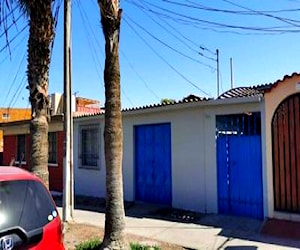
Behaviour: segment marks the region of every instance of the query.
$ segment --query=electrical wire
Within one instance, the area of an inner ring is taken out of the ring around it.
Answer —
[[[99,71],[99,68],[95,65],[99,65],[103,72],[104,68],[104,66],[103,65],[99,59],[99,57],[95,57],[95,53],[92,52],[98,51],[97,50],[96,48],[99,48],[98,50],[102,55],[104,59],[104,57],[105,57],[101,49],[100,50],[100,43],[98,43],[98,40],[96,36],[95,37],[95,33],[91,27],[91,25],[88,16],[82,6],[80,1],[78,0],[76,0],[77,5],[78,3],[79,12],[83,22],[84,28],[85,26],[84,30],[86,34],[87,40],[91,54],[95,67],[97,75],[100,81],[103,81],[102,76]],[[95,41],[96,45],[93,43],[90,41]],[[90,38],[93,37],[93,39]],[[91,35],[92,33],[92,37]]]
[[[0,49],[0,53],[4,51],[4,50],[8,48],[8,44],[10,44],[12,42],[25,30],[26,30],[27,26],[24,26],[19,33],[16,34],[12,39],[7,42],[9,43],[5,45],[5,46]]]
[[[20,62],[18,69],[11,83],[12,84],[9,84],[10,87],[8,91],[7,95],[5,95],[5,100],[4,98],[3,106],[5,106],[5,104],[8,98],[9,97],[13,87],[16,83],[16,80],[18,76],[20,73],[21,69],[24,65],[24,62],[26,58],[26,54],[24,52],[24,54],[21,61]],[[15,95],[11,98],[13,99],[15,96]],[[12,102],[11,100],[10,104]]]
[[[93,32],[92,28],[91,28],[87,13],[86,15],[86,12],[83,12],[88,23],[92,34],[93,34],[94,39],[96,42],[96,46],[97,44],[99,49],[100,47],[100,51],[102,54],[103,58],[105,58],[105,56],[101,49],[100,43],[99,42],[95,35],[95,32]],[[121,92],[127,100],[133,107],[134,105],[134,104],[127,94],[126,93],[126,92],[121,85]],[[97,67],[98,78],[99,76],[100,81],[103,81],[102,77],[101,77]],[[104,70],[104,66],[98,61],[101,66],[101,69]],[[77,1],[80,6],[80,1],[78,0]],[[104,88],[103,84],[102,86],[101,84],[102,88]],[[94,55],[92,52],[93,57],[94,59]],[[95,6],[98,8],[99,8],[99,6]],[[93,3],[95,2],[93,1],[92,1]],[[95,51],[94,49],[93,51]],[[104,89],[103,90],[104,92]]]
[[[194,52],[198,53],[200,51],[196,50],[200,47],[196,45],[196,47],[197,49],[194,48],[181,38],[182,37],[186,37],[183,34],[163,20],[162,18],[156,15],[160,20],[166,24],[167,24],[168,27],[172,29],[171,30],[169,29],[164,25],[163,25],[157,21],[148,13],[144,10],[145,9],[140,8],[144,14],[148,16],[151,20],[161,28],[166,31],[166,32],[174,37],[189,49]],[[177,35],[173,33],[175,32],[181,36],[180,38],[178,35]],[[193,44],[195,45],[194,41]]]
[[[23,43],[27,35],[26,33],[15,46],[11,49],[11,53],[13,53],[20,45],[21,44]],[[0,65],[6,61],[10,56],[8,53],[2,60],[1,62],[0,60]]]
[[[237,4],[231,1],[227,0],[222,0],[225,2],[237,7],[251,11],[258,14],[259,15],[265,16],[270,18],[275,19],[280,21],[291,25],[296,27],[300,27],[300,26],[294,23],[295,22],[299,22],[299,20],[296,20],[283,18],[276,16],[270,14],[265,12],[259,11],[254,10],[243,6],[239,4]]]
[[[213,71],[216,68],[214,68],[210,65],[202,62],[187,55],[164,42],[156,36],[151,33],[152,32],[147,31],[144,27],[140,25],[131,18],[128,15],[127,18],[138,27],[154,39],[165,46],[166,47],[182,56],[191,60],[206,67],[207,67]]]
[[[194,83],[181,73],[173,66],[164,58],[148,43],[146,39],[141,36],[135,29],[127,20],[126,18],[123,19],[127,24],[141,40],[151,49],[154,54],[155,54],[165,63],[178,75],[187,82],[191,85],[197,89],[202,93],[207,96],[211,96],[209,94],[200,88]]]
[[[241,30],[243,31],[248,30],[257,32],[261,32],[273,34],[292,33],[296,33],[300,32],[299,29],[291,29],[291,26],[279,26],[261,27],[236,25],[217,22],[198,18],[190,16],[168,9],[162,7],[145,0],[139,0],[152,7],[153,8],[147,7],[143,7],[148,11],[153,12],[165,18],[169,18],[175,21],[179,22],[183,24],[197,26],[198,28],[215,30],[215,28],[223,28],[237,30]],[[136,4],[135,2],[128,0],[125,1],[132,4]],[[293,28],[297,27],[293,23]],[[202,26],[204,25],[209,25],[206,27]]]
[[[128,64],[132,70],[137,76],[149,91],[150,92],[152,93],[155,98],[159,101],[162,99],[160,98],[159,98],[157,94],[153,91],[147,83],[135,69],[131,62],[130,62],[128,58],[122,50],[121,51],[121,52],[123,56],[126,60]]]
[[[231,14],[244,15],[256,15],[258,14],[254,11],[240,11],[223,9],[208,7],[202,4],[201,4],[188,0],[185,1],[191,4],[188,4],[182,3],[170,0],[161,0],[162,2],[166,2],[171,4],[194,9],[207,11],[212,12],[218,12]],[[280,13],[299,12],[300,10],[300,8],[296,8],[294,9],[290,9],[272,10],[274,11],[266,10],[260,10],[260,12],[269,13]]]
[[[23,89],[25,89],[26,85],[26,76],[25,73],[15,93],[8,106],[8,108],[10,108],[14,107],[14,104],[15,106],[17,100],[19,99],[20,95],[21,94]],[[23,87],[25,88],[22,88]]]

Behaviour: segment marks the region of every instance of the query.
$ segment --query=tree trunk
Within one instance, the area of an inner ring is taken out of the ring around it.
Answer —
[[[119,1],[113,0],[98,0],[101,14],[101,20],[105,41],[105,51],[106,53],[104,75],[105,87],[105,127],[104,131],[105,151],[106,173],[106,205],[105,234],[101,249],[129,249],[129,246],[124,237],[125,219],[123,196],[122,165],[123,136],[122,125],[120,90],[119,46],[120,23],[121,17],[121,9],[119,9]]]
[[[28,49],[28,66],[27,71],[29,95],[30,97],[32,116],[30,126],[31,139],[30,166],[30,170],[42,179],[48,188],[49,186],[48,157],[48,123],[50,119],[49,112],[48,88],[50,59],[50,45],[54,37],[52,9],[52,0],[36,0],[34,1],[28,1],[27,6],[29,13],[29,24],[30,28],[29,32]]]

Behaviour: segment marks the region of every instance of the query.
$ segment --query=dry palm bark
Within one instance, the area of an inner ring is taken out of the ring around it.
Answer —
[[[32,116],[30,124],[31,143],[30,156],[30,169],[43,180],[49,188],[48,155],[48,124],[50,117],[49,109],[48,90],[50,59],[50,46],[54,36],[54,31],[53,27],[54,21],[52,14],[52,0],[25,0],[29,16],[29,24],[28,55],[28,62],[27,73],[28,81],[29,97],[31,104]]]
[[[123,133],[122,128],[121,103],[120,96],[120,76],[119,53],[119,47],[120,25],[122,11],[119,7],[119,0],[98,0],[100,10],[103,33],[105,38],[105,52],[106,56],[105,61],[104,77],[105,87],[105,127],[104,131],[105,151],[106,173],[106,209],[105,230],[103,243],[101,249],[129,249],[129,246],[125,239],[124,233],[125,221],[125,216],[123,200],[122,162]]]
[[[30,152],[30,170],[40,177],[49,188],[48,157],[48,123],[50,118],[49,111],[48,89],[50,58],[50,46],[54,38],[54,20],[52,12],[52,5],[55,0],[0,0],[0,15],[4,18],[4,22],[0,24],[4,26],[6,37],[7,35],[7,18],[15,9],[16,4],[28,19],[29,31],[29,37],[27,46],[27,72],[29,95],[29,99],[31,104],[32,116],[30,124],[31,143]],[[6,43],[9,43],[8,38]]]

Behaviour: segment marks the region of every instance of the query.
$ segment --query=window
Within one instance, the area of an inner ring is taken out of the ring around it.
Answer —
[[[81,164],[80,164],[82,168],[86,168],[99,169],[99,153],[100,149],[99,142],[100,138],[99,137],[100,131],[99,127],[95,126],[82,126],[80,130],[80,160]]]
[[[1,231],[5,230],[9,228],[15,228],[20,227],[27,232],[33,231],[38,229],[49,223],[49,215],[57,215],[56,209],[45,187],[39,182],[31,180],[14,180],[10,181],[0,181],[1,203],[1,218],[6,218],[0,222],[0,228]]]
[[[49,152],[48,159],[48,163],[53,164],[57,164],[57,133],[55,132],[49,132],[48,135],[48,154]]]
[[[9,113],[3,113],[2,115],[2,119],[6,120],[10,118],[10,117]]]
[[[25,156],[26,141],[26,137],[25,134],[21,134],[23,135],[18,135],[17,138],[17,152],[16,163],[21,164],[21,163],[26,161]]]

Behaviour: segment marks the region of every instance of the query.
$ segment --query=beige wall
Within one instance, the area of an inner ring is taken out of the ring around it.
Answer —
[[[268,205],[267,216],[273,218],[282,218],[296,220],[300,220],[300,216],[292,214],[280,213],[274,211],[274,204],[273,181],[273,172],[272,149],[272,131],[271,127],[273,115],[279,105],[283,101],[288,97],[300,91],[300,75],[295,74],[291,77],[285,77],[282,81],[278,81],[271,90],[265,94],[265,134],[266,156],[266,171],[265,176],[267,181],[266,186],[268,197],[267,203]]]

